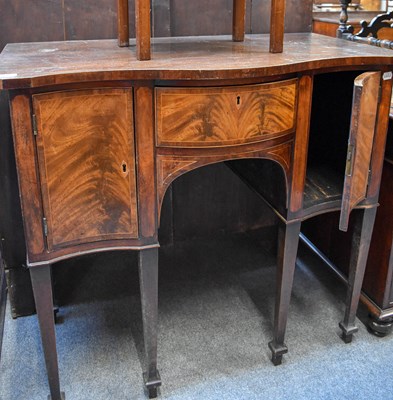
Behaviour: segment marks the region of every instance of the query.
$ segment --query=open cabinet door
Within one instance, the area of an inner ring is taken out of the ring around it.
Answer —
[[[347,231],[350,213],[354,207],[366,197],[370,164],[375,130],[379,97],[381,72],[367,72],[358,76],[355,80],[354,85],[350,132],[345,172],[345,176],[340,217],[339,229],[343,231]]]

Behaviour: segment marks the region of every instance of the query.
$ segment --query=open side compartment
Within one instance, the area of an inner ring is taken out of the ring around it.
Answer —
[[[350,128],[353,90],[353,82],[360,73],[357,71],[321,74],[314,77],[312,106],[310,126],[307,168],[303,204],[303,209],[308,210],[312,208],[321,207],[324,203],[341,201],[347,152],[348,134]]]
[[[292,215],[288,214],[285,184],[279,166],[259,160],[243,160],[226,163],[283,218],[287,220],[298,218],[304,219],[323,212],[341,209],[340,229],[346,231],[351,210],[367,197],[367,190],[377,114],[381,72],[346,71],[316,75],[314,81],[307,159],[307,164],[302,207]]]
[[[346,231],[350,212],[359,203],[366,198],[370,164],[374,137],[380,87],[380,72],[370,72],[362,73],[355,71],[319,75],[314,78],[314,86],[313,99],[319,101],[313,101],[310,129],[308,159],[303,204],[304,213],[307,215],[324,210],[341,207],[340,229]]]

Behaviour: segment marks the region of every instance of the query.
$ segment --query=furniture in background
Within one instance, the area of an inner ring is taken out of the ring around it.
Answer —
[[[339,12],[313,12],[312,31],[315,33],[333,37],[337,37],[337,31],[340,25],[339,18]],[[354,30],[353,33],[357,33],[361,28],[361,21],[366,20],[370,20],[378,13],[367,11],[368,12],[360,11],[348,12],[348,17],[347,24],[352,26]]]
[[[389,132],[382,177],[380,193],[380,205],[377,212],[375,228],[371,244],[369,257],[363,287],[365,293],[364,297],[364,301],[370,311],[369,329],[377,335],[383,336],[392,331],[393,325],[393,212],[392,208],[393,200],[393,130],[392,120],[390,119]]]
[[[313,32],[334,37],[337,37],[337,30],[344,32],[346,26],[350,25],[354,29],[353,34],[360,30],[362,21],[369,21],[379,14],[388,12],[389,7],[386,1],[370,0],[356,1],[352,2],[344,0],[335,0],[328,2],[321,0],[313,0],[313,7],[312,30]]]
[[[368,44],[374,46],[381,47],[389,49],[393,49],[393,41],[392,43],[393,35],[392,25],[393,21],[393,12],[386,14],[381,14],[374,17],[369,23],[366,21],[361,21],[361,29],[356,34],[351,26],[347,27],[348,32],[343,33],[342,36],[344,39]]]

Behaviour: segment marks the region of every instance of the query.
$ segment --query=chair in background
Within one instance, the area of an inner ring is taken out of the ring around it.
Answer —
[[[360,22],[361,28],[358,33],[354,34],[354,29],[351,25],[347,25],[348,17],[347,9],[348,5],[347,0],[342,3],[342,10],[340,16],[340,24],[337,33],[337,37],[356,42],[364,43],[375,46],[389,49],[393,49],[393,12],[380,14],[374,17],[369,23],[364,20]]]

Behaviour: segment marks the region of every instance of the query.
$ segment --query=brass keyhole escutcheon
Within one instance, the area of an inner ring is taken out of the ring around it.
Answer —
[[[239,108],[241,104],[241,97],[238,95],[236,98],[236,104],[237,108]]]
[[[121,166],[121,170],[123,175],[126,176],[128,175],[128,167],[126,162],[124,161],[122,161]]]

